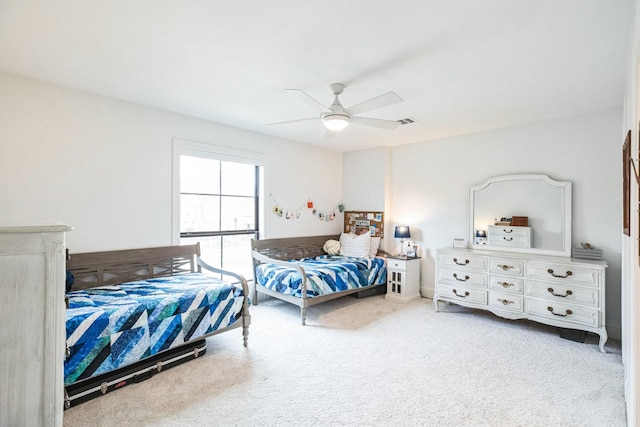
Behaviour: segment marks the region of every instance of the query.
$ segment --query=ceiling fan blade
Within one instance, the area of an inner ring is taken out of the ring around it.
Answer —
[[[331,112],[331,110],[313,98],[305,92],[299,89],[285,89],[285,91],[296,96],[304,102],[321,111],[322,112]]]
[[[373,110],[398,103],[403,102],[402,98],[394,92],[389,92],[382,95],[372,98],[350,107],[346,109],[347,113],[352,116],[355,115]]]
[[[351,117],[351,122],[355,124],[375,127],[385,129],[392,130],[398,127],[401,123],[398,121],[371,118],[361,117]]]
[[[287,124],[297,123],[309,121],[316,121],[322,119],[319,117],[313,117],[315,118],[310,118],[298,119],[286,121],[271,123],[265,124],[268,126],[280,125]]]

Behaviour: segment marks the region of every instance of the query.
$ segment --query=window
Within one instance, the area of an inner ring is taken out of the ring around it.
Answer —
[[[244,275],[247,280],[251,280],[253,276],[250,240],[259,236],[262,167],[256,159],[230,156],[216,151],[211,151],[212,146],[206,146],[208,150],[188,150],[184,143],[178,145],[174,158],[178,166],[178,172],[174,171],[177,176],[178,197],[176,210],[179,214],[179,243],[184,245],[200,242],[202,259],[213,266],[230,270]]]

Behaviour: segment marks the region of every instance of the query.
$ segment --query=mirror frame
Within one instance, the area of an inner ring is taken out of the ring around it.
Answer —
[[[572,227],[572,185],[571,181],[562,181],[556,180],[544,174],[515,174],[492,177],[479,184],[470,187],[469,200],[469,247],[473,249],[510,252],[535,254],[556,256],[571,257]],[[560,189],[563,195],[562,217],[563,223],[563,248],[556,250],[552,249],[534,248],[511,248],[499,246],[481,245],[474,243],[475,234],[474,223],[474,212],[476,193],[486,188],[491,184],[503,182],[516,182],[519,181],[541,181],[552,187]]]

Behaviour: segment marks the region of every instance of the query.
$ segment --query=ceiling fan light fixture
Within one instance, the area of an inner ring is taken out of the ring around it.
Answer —
[[[331,131],[338,131],[342,130],[348,126],[350,121],[350,117],[345,114],[328,114],[322,117],[323,122],[326,128]]]

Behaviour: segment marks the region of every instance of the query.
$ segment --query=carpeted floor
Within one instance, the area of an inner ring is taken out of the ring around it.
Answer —
[[[487,313],[450,305],[435,313],[432,300],[424,299],[407,304],[385,300],[382,295],[359,300],[348,297],[309,308],[307,326],[300,326],[298,307],[273,300],[251,307],[252,319],[248,348],[243,348],[240,328],[209,339],[206,355],[156,375],[149,380],[128,386],[65,411],[63,426],[481,426],[626,426],[623,390],[623,369],[618,342],[608,342],[606,355],[599,352],[595,335],[588,335],[586,344],[560,339],[557,329],[527,321],[510,321]]]

